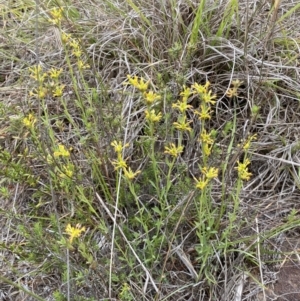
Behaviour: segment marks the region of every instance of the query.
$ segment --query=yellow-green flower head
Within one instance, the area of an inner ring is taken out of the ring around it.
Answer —
[[[117,160],[115,160],[111,161],[113,165],[115,170],[124,169],[128,168],[127,167],[127,164],[125,160],[120,156],[118,154],[118,156]]]
[[[200,96],[207,93],[208,91],[209,85],[210,87],[210,83],[208,80],[205,85],[201,85],[197,83],[194,84],[190,87],[194,90],[193,93],[196,94],[200,95]]]
[[[183,100],[179,100],[174,104],[172,104],[172,108],[174,108],[178,109],[181,113],[184,113],[188,110],[186,109],[192,108],[192,106],[187,104],[187,99],[181,99]]]
[[[69,223],[66,228],[66,232],[70,237],[69,236],[69,241],[72,245],[72,243],[74,239],[75,238],[76,238],[80,237],[81,233],[86,231],[85,227],[81,227],[81,226],[82,225],[78,224],[74,227],[72,227]]]
[[[184,100],[186,101],[192,93],[191,89],[185,86],[183,86],[183,91],[179,94],[182,96],[183,100]]]
[[[135,172],[134,173],[130,167],[127,169],[128,168],[123,168],[124,175],[126,179],[130,181],[134,179],[141,171],[139,170]]]
[[[249,180],[252,174],[248,170],[248,166],[250,163],[250,161],[247,157],[247,160],[246,158],[242,164],[242,162],[238,162],[238,166],[235,168],[238,172],[238,175],[240,179],[245,180]]]
[[[200,120],[204,120],[212,118],[211,117],[211,112],[210,108],[206,105],[205,104],[201,104],[200,107],[200,111],[196,110],[193,112],[198,115]]]
[[[24,117],[23,122],[24,125],[29,128],[32,128],[36,122],[37,121],[33,114],[30,113],[27,117]]]
[[[212,136],[211,133],[207,133],[205,129],[204,128],[200,135],[200,141],[206,143],[210,145],[214,143],[214,141],[212,137],[210,136]]]
[[[111,144],[111,146],[113,146],[116,153],[121,153],[123,149],[123,147],[122,142],[114,140]]]
[[[237,79],[238,80],[233,80],[231,83],[231,84],[233,87],[228,89],[226,93],[226,96],[230,98],[235,97],[239,96],[238,95],[238,89],[243,82]]]
[[[255,134],[250,136],[241,144],[243,145],[243,149],[246,151],[250,148],[252,141],[257,139],[257,134]],[[240,146],[239,144],[238,146]]]
[[[147,92],[149,93],[145,92],[143,93],[144,99],[147,105],[151,105],[152,104],[158,100],[162,99],[161,98],[161,96],[157,94],[152,91]]]
[[[238,95],[238,93],[237,88],[231,88],[227,90],[226,95],[226,96],[230,98],[237,97]]]
[[[62,18],[63,9],[62,7],[60,8],[56,8],[52,9],[51,13],[50,13],[52,17],[51,23],[56,24],[56,25],[59,24]]]
[[[62,157],[68,157],[70,156],[70,152],[66,149],[64,145],[60,144],[59,143],[58,148],[53,154],[54,157],[56,158],[61,156]]]
[[[29,96],[38,98],[39,99],[44,99],[46,96],[48,92],[47,88],[42,86],[41,86],[37,89],[33,89],[33,90],[29,92]]]
[[[202,145],[202,149],[203,153],[207,156],[210,156],[212,150],[212,146],[208,145],[210,144],[204,143]]]
[[[111,144],[111,146],[113,146],[115,151],[118,155],[122,155],[121,154],[124,148],[128,147],[129,145],[129,143],[127,143],[124,145],[123,146],[122,142],[114,140]]]
[[[212,91],[211,90],[209,91],[208,92],[203,94],[201,97],[202,101],[206,102],[204,103],[209,103],[213,105],[216,103],[216,94],[212,95]]]
[[[150,112],[147,108],[145,111],[145,118],[149,121],[155,123],[155,122],[159,122],[161,120],[162,116],[161,112],[160,112],[157,114],[153,108]]]
[[[42,83],[45,79],[47,76],[47,74],[45,73],[43,73],[41,65],[36,65],[38,66],[35,66],[31,68],[29,68],[30,73],[30,77],[37,81],[37,82]]]
[[[77,65],[79,70],[82,70],[90,68],[90,66],[82,61],[83,60],[78,60]]]
[[[55,87],[52,94],[54,97],[61,97],[63,94],[63,90],[65,86],[66,85],[59,85],[55,86]]]
[[[61,74],[63,70],[62,68],[60,69],[51,68],[48,73],[49,73],[50,78],[54,79],[58,79]]]
[[[168,154],[176,158],[180,155],[180,152],[181,154],[183,150],[183,146],[180,146],[176,147],[174,143],[172,143],[168,146],[170,147],[165,146],[165,150],[164,153],[167,154]]]
[[[173,125],[177,130],[182,131],[186,131],[190,132],[192,131],[192,127],[191,129],[190,124],[192,121],[187,122],[186,120],[179,120],[178,122],[174,122]]]
[[[52,94],[54,97],[61,97],[63,95],[63,91],[65,87],[65,85],[57,85],[57,87],[56,85],[53,91]]]
[[[67,164],[69,165],[64,165],[62,168],[62,170],[63,172],[59,174],[61,178],[72,178],[72,177],[74,173],[74,165],[72,164]]]
[[[211,167],[208,169],[207,167],[203,167],[205,168],[201,168],[203,169],[201,170],[204,175],[205,175],[208,180],[215,178],[218,176],[218,170],[219,172],[218,168],[212,167]]]
[[[132,77],[131,75],[127,75],[128,82],[125,83],[128,84],[128,83],[136,88],[142,92],[145,92],[148,88],[149,84],[149,80],[147,83],[141,76],[140,80],[137,76]]]
[[[238,79],[236,80],[234,80],[230,83],[232,84],[234,88],[238,88],[244,83]]]
[[[79,43],[77,40],[73,39],[69,42],[69,44],[73,49],[77,49],[80,48]]]
[[[76,58],[80,58],[81,54],[82,56],[82,50],[81,52],[80,48],[75,48],[77,49],[73,49],[72,53]]]
[[[200,189],[201,191],[205,189],[209,182],[209,181],[210,180],[201,178],[199,179],[195,179],[196,183],[196,188]]]
[[[64,32],[62,32],[61,35],[61,39],[64,44],[69,44],[72,39],[72,38],[71,34],[68,34]]]

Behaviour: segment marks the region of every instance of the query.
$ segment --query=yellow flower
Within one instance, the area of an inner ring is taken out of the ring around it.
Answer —
[[[115,170],[124,169],[128,168],[127,167],[127,164],[125,160],[120,156],[119,155],[117,160],[115,160],[111,161],[113,165]]]
[[[204,129],[200,135],[200,141],[208,144],[209,145],[213,144],[214,142],[213,138],[211,137],[211,133],[207,133],[205,129]]]
[[[231,82],[231,83],[235,89],[236,88],[237,88],[241,86],[243,82],[238,79]]]
[[[53,156],[56,158],[61,156],[64,157],[68,157],[70,156],[70,152],[66,149],[64,145],[60,144],[58,146],[58,150],[53,153]]]
[[[63,94],[63,90],[65,86],[66,85],[58,85],[54,88],[54,92],[53,90],[52,95],[55,97],[61,97]]]
[[[212,167],[211,166],[208,170],[207,167],[203,167],[205,168],[202,168],[202,172],[206,177],[209,180],[217,177],[218,175],[218,168]]]
[[[28,116],[29,117],[24,117],[23,119],[23,123],[26,127],[31,128],[33,127],[37,120],[36,119],[33,114],[30,113]]]
[[[74,173],[74,166],[73,164],[70,164],[63,166],[62,170],[63,172],[58,175],[62,178],[72,178],[72,177]]]
[[[148,89],[149,81],[147,82],[141,77],[140,79],[136,76],[133,77],[129,75],[127,75],[128,81],[126,84],[130,84],[142,92],[144,92]]]
[[[49,153],[46,158],[46,160],[48,164],[52,164],[53,163],[53,159],[51,155]]]
[[[159,122],[162,117],[162,115],[160,111],[158,114],[156,114],[154,109],[153,108],[150,112],[147,108],[145,111],[145,118],[149,121],[155,123],[155,122]]]
[[[231,88],[227,90],[226,95],[226,96],[230,98],[235,97],[239,96],[238,95],[237,88]]]
[[[232,81],[231,84],[233,87],[228,89],[226,93],[226,96],[230,98],[235,97],[239,96],[238,95],[238,89],[243,82],[237,79],[237,80]]]
[[[74,49],[79,49],[80,48],[79,43],[77,40],[73,39],[69,42],[69,45]]]
[[[207,93],[208,91],[209,85],[210,87],[210,83],[208,80],[205,85],[200,85],[197,83],[194,84],[190,87],[195,91],[192,93],[196,94],[195,93],[199,95],[202,95]]]
[[[46,97],[48,91],[47,88],[43,87],[39,87],[38,89],[33,89],[33,90],[29,92],[29,96],[31,96],[35,97],[39,99],[42,99]]]
[[[41,65],[36,65],[38,66],[35,66],[31,68],[29,68],[30,73],[30,77],[34,79],[35,80],[40,83],[44,81],[47,76],[47,74],[42,72],[42,68]]]
[[[252,174],[248,170],[248,165],[250,164],[250,160],[248,159],[249,158],[245,159],[243,163],[239,162],[238,161],[238,166],[234,168],[238,171],[238,175],[240,179],[245,180],[249,180]]]
[[[167,154],[168,154],[176,158],[178,157],[180,153],[182,153],[183,150],[183,146],[180,146],[176,147],[174,143],[171,143],[169,147],[165,146],[165,150],[164,153]]]
[[[58,78],[62,72],[63,70],[62,68],[60,69],[51,68],[49,71],[49,74],[50,78],[54,79],[58,79]]]
[[[132,298],[128,296],[131,296],[130,287],[127,283],[124,283],[122,286],[119,296],[119,299],[122,300],[132,300]]]
[[[77,65],[79,70],[83,70],[89,68],[90,66],[89,65],[84,63],[82,60],[78,60]]]
[[[196,181],[196,188],[201,189],[199,190],[204,190],[204,188],[208,185],[209,181],[208,179],[198,179],[200,180],[195,179]]]
[[[64,32],[62,32],[61,35],[62,42],[65,44],[70,42],[72,38],[71,39],[71,34],[68,34]]]
[[[78,58],[82,55],[82,51],[78,48],[74,48],[72,52],[73,55],[77,58]]]
[[[212,91],[210,90],[209,92],[205,93],[201,96],[201,98],[205,103],[209,103],[213,105],[217,102],[215,101],[216,97],[216,94],[212,95],[211,96]]]
[[[192,106],[187,104],[187,99],[184,99],[180,101],[179,99],[177,102],[178,103],[172,104],[172,108],[176,108],[182,113],[186,112],[187,109],[192,108]]]
[[[154,102],[161,99],[161,96],[157,94],[152,91],[147,92],[149,93],[146,92],[145,91],[143,95],[146,103],[148,105],[150,105],[154,103]]]
[[[129,180],[133,180],[141,171],[139,170],[135,172],[134,173],[130,167],[128,169],[126,168],[123,169],[124,174],[125,178]]]
[[[121,142],[119,140],[119,142],[115,140],[111,143],[111,146],[113,146],[116,153],[122,153],[123,148],[124,148]]]
[[[205,155],[208,156],[211,154],[212,146],[210,146],[206,143],[203,143],[202,146],[202,150]]]
[[[191,132],[192,129],[189,124],[193,121],[191,121],[187,122],[186,120],[186,116],[184,115],[185,116],[180,116],[179,120],[177,121],[179,122],[174,122],[173,125],[177,130],[182,131],[187,131]]]
[[[60,8],[54,8],[51,12],[52,19],[51,21],[52,23],[57,25],[61,21],[62,17],[63,8],[62,7]]]
[[[75,238],[80,237],[81,233],[85,231],[86,230],[85,227],[81,227],[81,226],[82,225],[78,224],[74,227],[72,227],[69,223],[66,228],[66,232],[70,237],[69,236],[69,241],[72,245],[72,243],[74,239]]]
[[[182,96],[184,101],[188,101],[187,100],[192,93],[191,89],[187,87],[183,86],[183,91],[179,94]]]
[[[211,114],[210,109],[208,106],[201,104],[203,105],[200,105],[201,110],[200,111],[194,110],[195,114],[199,115],[199,119],[202,120],[209,119],[211,118]]]
[[[243,145],[243,149],[246,151],[250,148],[251,144],[252,141],[257,139],[257,134],[255,134],[250,136],[245,140],[247,141],[244,141],[242,145]],[[239,144],[238,146],[240,146]]]

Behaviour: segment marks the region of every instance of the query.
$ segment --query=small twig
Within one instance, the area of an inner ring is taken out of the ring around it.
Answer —
[[[281,0],[272,0],[272,16],[270,22],[269,30],[267,35],[265,39],[265,49],[269,48],[268,47],[269,41],[270,39],[273,34],[275,26],[276,21],[278,16],[278,10],[280,6],[281,2]]]
[[[120,233],[131,250],[137,260],[145,272],[148,279],[150,279],[150,281],[152,284],[156,292],[158,293],[159,291],[151,275],[145,266],[140,259],[131,245],[123,231],[117,222],[115,218],[105,204],[101,197],[100,197],[98,193],[96,193],[97,198],[113,222],[115,226],[116,227],[117,227]]]
[[[259,268],[261,281],[263,293],[263,300],[266,301],[266,298],[265,289],[263,277],[262,264],[261,260],[260,245],[260,240],[258,222],[257,216],[255,219],[256,224],[257,240],[257,255],[259,263]]]

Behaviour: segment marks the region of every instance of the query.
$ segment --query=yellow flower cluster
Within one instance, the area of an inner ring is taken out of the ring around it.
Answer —
[[[54,155],[48,154],[46,159],[48,164],[55,164],[54,167],[55,172],[59,177],[61,179],[65,180],[72,179],[72,178],[74,174],[75,167],[73,163],[71,163],[69,159],[72,148],[67,149],[64,145],[60,144],[59,143],[57,147],[54,151],[53,154]],[[62,181],[58,184],[62,187],[66,185],[68,185],[68,181]],[[66,160],[59,160],[59,158],[63,158]],[[52,159],[55,158],[55,160]]]
[[[247,151],[250,148],[252,141],[257,139],[257,134],[256,134],[249,136],[246,140],[242,141],[242,143],[237,145],[239,146],[240,148],[242,145],[243,150]]]
[[[112,160],[112,163],[116,171],[117,170],[122,169],[123,172],[126,179],[130,181],[134,179],[141,171],[139,171],[133,172],[131,168],[127,166],[126,160],[123,159],[123,149],[129,146],[128,144],[122,145],[122,143],[115,140],[111,144],[111,146],[113,146],[115,151],[117,155],[117,159],[116,160]]]
[[[69,224],[68,224],[65,230],[66,232],[69,236],[69,241],[71,245],[73,241],[75,237],[76,238],[80,237],[81,233],[86,231],[85,227],[81,227],[80,223],[75,225],[77,226],[73,227]]]
[[[44,73],[42,69],[41,65],[37,65],[30,68],[29,67],[30,77],[34,79],[35,81],[40,83],[44,81],[47,76],[47,73]]]
[[[210,168],[205,167],[201,169],[203,175],[198,179],[195,179],[196,183],[196,188],[201,189],[199,190],[204,190],[212,179],[216,178],[218,175],[218,169],[214,167],[210,167]]]
[[[226,95],[230,98],[237,97],[238,95],[238,88],[242,85],[240,84],[244,83],[239,80],[235,80],[231,82],[232,88],[229,88],[226,93]]]
[[[60,97],[63,95],[63,91],[65,87],[65,85],[60,84],[58,78],[59,80],[59,77],[63,71],[62,69],[58,69],[52,68],[47,72],[43,72],[41,65],[38,65],[31,68],[29,68],[30,76],[32,78],[35,80],[37,84],[37,88],[33,89],[29,92],[29,96],[34,97],[39,99],[43,99],[48,95],[54,97]]]
[[[27,128],[32,129],[37,120],[36,119],[33,114],[30,113],[28,116],[23,118],[23,123]]]
[[[59,173],[60,178],[66,179],[71,178],[73,177],[74,171],[74,165],[70,163],[66,164],[68,165],[63,165],[62,168],[62,172]]]
[[[168,154],[173,157],[176,158],[183,152],[183,146],[178,146],[176,147],[174,143],[172,143],[168,146],[170,147],[166,146],[165,145],[165,149],[164,153],[167,154]]]
[[[161,99],[161,96],[151,90],[147,92],[149,85],[150,81],[146,82],[144,78],[135,76],[127,75],[127,77],[128,81],[124,83],[128,85],[131,85],[137,89],[141,92],[145,103],[148,106],[145,110],[145,118],[152,124],[156,123],[160,121],[162,117],[162,113],[161,112],[157,112],[154,108],[152,108],[154,104]]]
[[[62,7],[60,8],[53,8],[51,12],[50,11],[51,17],[50,22],[55,25],[60,25],[62,18],[63,9]]]
[[[191,86],[193,90],[193,94],[194,94],[198,95],[201,101],[201,102],[200,106],[198,110],[194,110],[195,114],[198,115],[200,120],[204,120],[212,118],[211,117],[211,105],[214,105],[216,102],[216,95],[212,94],[212,90],[209,90],[210,84],[209,80],[203,85],[199,85],[201,84],[196,83]]]
[[[214,143],[214,139],[212,137],[212,132],[210,133],[206,133],[208,132],[204,129],[203,129],[200,135],[199,141],[201,142],[202,151],[206,157],[210,156],[212,149],[212,147]]]
[[[150,110],[146,109],[145,112],[145,116],[146,120],[147,120],[152,123],[155,123],[160,121],[162,117],[162,116],[161,112],[157,113],[156,114],[154,109]]]
[[[177,119],[177,121],[173,123],[174,128],[181,132],[191,132],[192,130],[191,126],[190,125],[192,121],[188,121],[187,118],[187,113],[186,115],[187,110],[192,108],[192,106],[188,104],[188,100],[191,95],[192,95],[192,91],[190,87],[183,86],[183,90],[180,94],[181,97],[176,103],[172,105],[172,108],[177,109],[179,112]]]
[[[90,67],[82,58],[83,53],[81,45],[79,40],[75,38],[72,37],[71,34],[68,34],[64,32],[61,32],[61,40],[64,45],[69,47],[66,49],[70,49],[71,50],[71,54],[77,59],[77,66],[80,71],[81,71]]]
[[[124,83],[127,84],[129,84],[138,89],[139,91],[144,92],[148,89],[149,83],[149,81],[145,82],[145,81],[142,77],[140,78],[136,77],[138,76],[133,76],[127,75],[128,82]]]
[[[247,157],[242,164],[242,162],[238,162],[238,166],[235,168],[238,172],[238,175],[240,179],[245,180],[249,180],[252,174],[248,170],[248,166],[250,163],[250,161]]]
[[[60,157],[68,157],[70,156],[70,152],[66,149],[64,145],[60,144],[59,144],[57,149],[58,150],[54,151],[53,155],[55,158]]]

